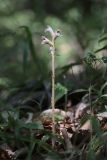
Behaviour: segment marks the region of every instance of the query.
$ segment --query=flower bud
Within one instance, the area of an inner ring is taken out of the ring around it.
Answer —
[[[61,32],[62,31],[59,30],[55,31],[54,35],[54,39],[55,39],[61,36]]]
[[[47,38],[44,36],[42,36],[42,40],[41,44],[48,44],[49,46],[53,46],[51,41]]]
[[[46,27],[45,32],[49,32],[50,33],[53,38],[54,36],[54,32],[52,28],[53,27],[47,26],[47,29]]]

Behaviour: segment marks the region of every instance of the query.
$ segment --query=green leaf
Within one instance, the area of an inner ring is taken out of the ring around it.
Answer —
[[[32,155],[36,142],[36,141],[32,139],[31,144],[30,142],[30,147],[26,160],[32,160]]]
[[[90,118],[92,126],[92,130],[94,131],[96,135],[100,136],[101,134],[100,124],[97,118],[93,116],[90,117]]]
[[[63,95],[67,94],[67,90],[68,91],[66,87],[65,87],[59,83],[57,83],[55,87],[55,101],[59,100]]]
[[[27,71],[28,58],[29,52],[27,44],[23,41],[22,43],[23,57],[23,69],[25,76]]]
[[[80,126],[84,125],[86,121],[88,121],[90,117],[90,116],[86,114],[86,115],[83,116],[80,120]]]
[[[100,90],[100,95],[104,94],[103,93],[103,91],[107,86],[107,82],[103,84]]]
[[[36,49],[34,44],[33,41],[33,37],[29,27],[27,26],[21,26],[18,28],[20,28],[24,29],[26,37],[25,42],[27,43],[28,47],[29,50],[33,61],[35,66],[35,71],[36,69],[37,73],[40,73],[40,75],[43,79],[46,75],[47,69],[47,61],[46,63],[44,59],[42,59],[42,63],[41,64],[41,59],[39,55],[36,53]],[[27,56],[28,53],[24,53],[23,58],[24,62],[23,63],[24,67],[25,67]],[[44,70],[43,68],[44,66]],[[45,73],[44,71],[45,69]]]
[[[99,41],[100,42],[107,40],[107,36],[100,38]]]
[[[96,160],[96,158],[94,150],[90,147],[90,149],[88,151],[87,156],[87,160]]]
[[[103,98],[107,99],[107,94],[105,94],[100,97]]]
[[[101,48],[95,51],[95,53],[99,52],[103,50],[107,49],[107,45],[106,45]]]
[[[33,129],[37,129],[40,130],[44,129],[42,123],[40,122],[36,122],[34,123],[28,123],[24,124],[26,123],[22,124],[21,128],[22,127],[23,127],[27,129],[31,129],[29,130]]]
[[[82,93],[80,94],[84,93],[87,93],[87,90],[85,89],[76,89],[76,90],[70,93],[71,94],[78,93]]]
[[[27,39],[31,53],[31,55],[33,59],[35,64],[37,63],[37,57],[35,52],[35,48],[32,38],[32,34],[29,28],[30,27],[24,26],[19,27],[22,28],[25,30],[27,37]]]

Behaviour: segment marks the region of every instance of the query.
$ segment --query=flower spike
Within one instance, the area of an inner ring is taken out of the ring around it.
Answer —
[[[49,46],[49,50],[51,54],[52,60],[52,94],[51,99],[52,113],[52,132],[54,136],[56,131],[55,124],[55,52],[56,50],[55,45],[55,41],[61,34],[60,30],[53,31],[52,27],[48,26],[47,27],[45,31],[45,32],[49,32],[51,35],[51,39],[50,41],[47,37],[43,36],[42,37],[42,44],[48,44]],[[56,139],[52,138],[52,147],[55,147],[55,140]]]

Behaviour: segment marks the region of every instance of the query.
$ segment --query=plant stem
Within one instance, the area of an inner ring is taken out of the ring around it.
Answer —
[[[52,66],[51,65],[52,69],[52,77],[51,75],[52,81],[52,93],[51,100],[52,114],[52,132],[53,136],[52,141],[52,146],[54,149],[55,145],[55,138],[54,138],[56,130],[55,129],[55,41],[60,35],[60,30],[53,31],[53,30],[49,25],[46,30],[45,31],[45,32],[49,32],[51,35],[51,40],[44,36],[42,36],[42,44],[45,44],[49,46],[50,51],[52,58],[51,56],[52,60],[52,64],[51,62]]]
[[[54,137],[55,133],[55,47],[54,38],[52,42],[53,42],[53,50],[51,54],[52,56],[52,95],[51,99],[52,113],[52,132]],[[53,137],[52,142],[52,146],[54,149],[55,143],[55,141]]]

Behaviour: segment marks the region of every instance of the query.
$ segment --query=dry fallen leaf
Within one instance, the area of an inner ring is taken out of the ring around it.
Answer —
[[[81,130],[87,130],[91,131],[92,130],[92,126],[90,120],[87,120],[80,129]]]

